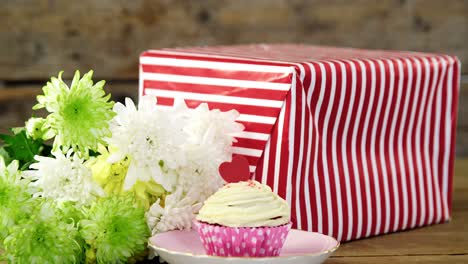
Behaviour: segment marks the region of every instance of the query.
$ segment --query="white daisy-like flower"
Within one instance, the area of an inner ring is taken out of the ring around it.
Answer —
[[[204,103],[199,105],[198,107],[190,111],[186,126],[184,126],[184,131],[188,137],[186,145],[186,148],[195,148],[195,150],[189,149],[187,150],[194,152],[201,152],[203,155],[197,155],[198,161],[207,160],[200,157],[207,154],[214,158],[216,163],[223,162],[230,159],[232,154],[231,145],[235,140],[234,135],[243,130],[244,128],[242,124],[235,122],[239,115],[239,113],[235,110],[221,112],[219,109],[209,110],[208,105]]]
[[[235,140],[234,135],[243,130],[243,126],[235,121],[240,114],[235,110],[224,112],[209,109],[207,104],[202,104],[194,109],[189,109],[183,100],[176,100],[174,107],[165,108],[157,107],[155,98],[143,96],[137,108],[130,99],[126,99],[125,105],[118,103],[114,105],[114,110],[117,114],[110,124],[112,137],[107,140],[110,146],[115,147],[118,151],[109,158],[109,162],[116,162],[128,156],[131,162],[124,182],[124,190],[128,190],[138,181],[148,181],[152,179],[170,193],[162,204],[160,200],[152,205],[147,215],[147,221],[153,233],[161,232],[176,229],[190,229],[192,221],[205,200],[222,186],[223,182],[218,169],[220,164],[231,159],[232,155],[232,144]]]
[[[182,189],[177,189],[176,191],[165,198],[164,207],[161,206],[159,199],[152,205],[146,215],[148,225],[153,235],[157,233],[178,229],[183,230],[190,230],[195,215],[200,209],[202,205],[201,203],[193,203],[193,199],[188,194],[184,195]]]
[[[217,109],[213,110],[209,110],[207,104],[202,104],[195,109],[190,111],[184,130],[187,136],[187,140],[182,147],[182,151],[187,154],[188,160],[187,165],[179,170],[179,183],[186,191],[195,186],[200,188],[202,199],[199,201],[204,201],[203,196],[209,196],[223,185],[223,181],[219,174],[219,168],[220,164],[231,159],[232,155],[232,144],[235,140],[234,135],[240,132],[244,129],[243,125],[234,121],[239,115],[238,111],[233,110],[226,112],[222,112]]]
[[[92,180],[92,174],[90,169],[83,164],[84,160],[80,158],[70,150],[66,155],[59,151],[53,153],[54,158],[39,156],[34,156],[38,162],[31,165],[30,168],[34,170],[25,171],[24,175],[32,182],[28,185],[31,187],[35,197],[42,197],[51,198],[60,203],[69,201],[74,202],[78,205],[88,204],[98,196],[104,196],[104,192],[99,185]]]
[[[177,176],[172,172],[179,166],[185,164],[185,156],[179,148],[185,140],[182,128],[183,123],[178,123],[175,116],[163,110],[156,108],[156,98],[147,96],[141,98],[137,109],[132,100],[126,97],[125,105],[119,103],[115,104],[114,109],[117,115],[111,122],[110,126],[112,133],[112,137],[107,140],[109,144],[119,150],[109,158],[109,162],[117,162],[126,156],[130,157],[131,161],[124,184],[124,189],[128,190],[135,184],[137,180],[145,182],[151,179],[160,184],[168,191],[172,191],[177,181]]]
[[[0,155],[0,177],[7,182],[13,184],[19,184],[24,181],[21,180],[21,172],[19,169],[19,163],[17,160],[13,160],[10,164],[6,165],[4,158]]]

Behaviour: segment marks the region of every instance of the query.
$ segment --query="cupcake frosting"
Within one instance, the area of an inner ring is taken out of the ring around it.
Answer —
[[[226,185],[206,200],[196,219],[210,224],[217,224],[230,227],[247,227],[276,226],[286,224],[290,222],[290,208],[287,202],[276,194],[272,192],[271,188],[256,181],[248,181],[244,182],[231,183]]]

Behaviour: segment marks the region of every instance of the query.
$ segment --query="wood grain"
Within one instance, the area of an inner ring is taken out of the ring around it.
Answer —
[[[456,140],[456,151],[457,157],[468,157],[468,78],[465,83],[461,83],[460,94],[459,92],[458,109],[457,131]]]
[[[329,264],[365,264],[369,263],[376,264],[374,263],[385,264],[401,264],[412,263],[416,264],[420,263],[429,264],[435,263],[439,264],[444,263],[460,264],[464,264],[468,263],[468,255],[419,255],[417,256],[379,256],[377,257],[373,256],[343,257],[344,258],[337,257],[329,259],[326,263]]]
[[[333,0],[270,0],[205,0],[195,1],[173,0],[142,0],[124,1],[104,0],[59,1],[41,0],[3,0],[0,10],[0,80],[16,81],[27,80],[43,80],[65,69],[65,76],[71,76],[75,68],[84,71],[95,69],[98,77],[110,80],[137,80],[138,56],[145,49],[166,47],[252,43],[295,42],[320,45],[347,46],[359,48],[412,50],[449,53],[459,56],[463,64],[468,64],[468,1],[462,0],[441,1],[437,0],[383,0],[379,1],[357,0],[353,1]],[[463,67],[463,72],[468,73],[468,67]]]

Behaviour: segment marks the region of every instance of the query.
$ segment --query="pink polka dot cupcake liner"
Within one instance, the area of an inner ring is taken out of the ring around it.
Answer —
[[[291,223],[275,227],[227,227],[218,225],[214,225],[198,221],[194,221],[194,225],[198,233],[208,255],[228,257],[271,257],[279,255],[291,227]]]

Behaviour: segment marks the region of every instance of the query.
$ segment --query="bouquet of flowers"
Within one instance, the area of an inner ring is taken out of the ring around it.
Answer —
[[[81,76],[77,70],[69,87],[63,80],[60,73],[43,87],[43,94],[38,96],[34,110],[44,108],[49,114],[45,117],[31,117],[22,128],[13,128],[10,135],[0,135],[3,145],[0,150],[0,259],[13,263],[118,263],[133,262],[147,257],[147,240],[152,234],[177,229],[190,229],[192,221],[205,199],[217,190],[224,183],[217,170],[220,164],[231,159],[234,134],[243,130],[243,126],[235,121],[238,115],[236,111],[222,112],[218,110],[210,110],[205,103],[194,109],[189,109],[182,100],[176,101],[173,107],[156,107],[156,98],[143,96],[137,106],[127,97],[124,104],[112,102],[104,90],[104,80],[93,84],[91,71]]]

